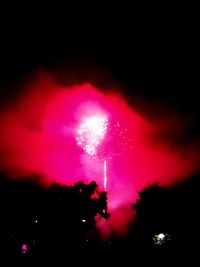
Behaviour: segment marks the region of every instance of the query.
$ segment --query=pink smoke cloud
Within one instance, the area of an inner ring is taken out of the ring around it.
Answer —
[[[113,92],[104,92],[100,89],[88,83],[74,85],[66,88],[61,86],[48,76],[40,75],[29,82],[23,95],[19,96],[15,101],[0,113],[0,169],[12,178],[27,177],[35,175],[41,175],[40,184],[47,185],[56,182],[63,184],[70,185],[80,180],[87,182],[95,180],[101,189],[103,188],[103,161],[87,154],[76,142],[77,129],[84,117],[101,113],[106,115],[110,124],[109,132],[102,142],[99,152],[107,161],[107,177],[108,207],[111,217],[106,222],[101,219],[97,219],[97,224],[102,230],[104,237],[108,236],[111,231],[122,235],[126,233],[128,225],[134,216],[134,212],[130,205],[135,202],[138,196],[137,192],[152,183],[157,182],[161,185],[171,186],[191,174],[198,168],[198,144],[178,146],[162,134],[166,131],[171,131],[171,136],[181,136],[181,131],[187,123],[178,117],[174,119],[165,119],[150,120],[137,110],[129,105],[124,97],[118,93]]]

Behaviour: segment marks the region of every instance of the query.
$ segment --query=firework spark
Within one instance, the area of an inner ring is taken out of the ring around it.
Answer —
[[[77,135],[76,140],[77,140],[77,144],[80,145],[85,152],[93,157],[98,158],[98,153],[97,151],[105,136],[108,126],[108,121],[106,117],[102,116],[92,116],[87,118],[86,118],[80,126],[77,131]],[[103,185],[105,190],[106,190],[107,180],[107,172],[106,159],[104,159],[103,172]]]
[[[104,174],[103,178],[104,182],[104,190],[106,190],[107,186],[107,162],[108,161],[104,160]]]
[[[105,136],[107,129],[108,122],[106,117],[102,116],[92,116],[87,118],[83,121],[83,122],[79,127],[77,131],[77,135],[76,140],[78,145],[80,145],[84,151],[88,154],[92,156],[96,156],[98,148]]]
[[[111,120],[107,124],[106,139],[105,137],[102,141],[102,145],[99,147],[98,151],[98,155],[95,156],[100,160],[104,160],[106,158],[112,158],[124,155],[127,151],[132,149],[133,148],[132,143],[132,139],[128,136],[129,134],[127,128],[123,127],[119,122],[115,122]]]

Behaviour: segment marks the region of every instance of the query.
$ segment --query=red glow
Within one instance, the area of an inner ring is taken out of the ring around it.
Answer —
[[[120,233],[125,233],[126,227],[133,216],[133,212],[128,205],[137,199],[137,191],[143,189],[148,183],[158,182],[163,185],[172,185],[180,179],[185,177],[195,170],[197,166],[196,155],[189,147],[173,147],[162,137],[155,141],[154,137],[159,131],[159,124],[151,123],[143,116],[131,107],[127,103],[121,95],[114,93],[103,93],[98,89],[87,83],[69,88],[62,88],[58,86],[51,80],[43,78],[27,89],[27,93],[16,101],[15,105],[3,111],[0,116],[0,143],[1,169],[12,177],[26,176],[38,174],[43,178],[39,182],[46,185],[55,182],[66,184],[72,184],[80,180],[87,182],[94,180],[103,188],[104,163],[102,159],[106,158],[107,164],[107,187],[109,204],[108,208],[112,215],[107,223],[106,234],[109,227]],[[98,158],[94,157],[83,150],[81,146],[77,144],[77,128],[85,117],[89,117],[104,114],[108,120],[108,131],[98,149]],[[98,223],[102,226],[103,222]]]

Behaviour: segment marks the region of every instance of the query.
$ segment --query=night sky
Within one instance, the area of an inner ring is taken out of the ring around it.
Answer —
[[[39,66],[53,68],[68,64],[89,65],[84,70],[90,72],[92,64],[98,65],[112,73],[114,78],[122,82],[125,88],[123,90],[129,96],[137,94],[151,98],[164,100],[182,106],[184,110],[192,111],[197,109],[197,102],[195,92],[198,87],[198,46],[195,22],[194,20],[181,19],[165,18],[161,19],[161,15],[155,19],[143,16],[138,20],[133,18],[127,14],[127,18],[122,18],[126,13],[121,13],[121,20],[116,13],[108,19],[106,16],[104,19],[99,16],[94,19],[97,14],[93,13],[90,17],[85,14],[78,19],[73,21],[68,16],[58,19],[58,15],[55,14],[55,20],[51,20],[50,15],[42,20],[38,19],[33,20],[31,14],[27,13],[26,17],[24,16],[15,20],[15,23],[9,22],[9,16],[1,26],[1,48],[0,52],[1,60],[1,83],[14,82],[16,77],[20,74],[30,71]]]

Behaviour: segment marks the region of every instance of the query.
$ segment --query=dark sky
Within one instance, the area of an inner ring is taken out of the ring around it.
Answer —
[[[198,99],[199,77],[198,30],[194,22],[185,17],[185,20],[177,18],[176,22],[171,21],[171,17],[166,18],[161,22],[160,18],[149,18],[133,20],[134,15],[123,13],[123,16],[110,17],[108,22],[104,17],[102,13],[99,19],[94,20],[95,14],[90,18],[85,19],[88,14],[80,17],[76,14],[67,20],[67,15],[60,20],[60,16],[51,17],[47,19],[43,18],[42,22],[35,17],[31,20],[16,18],[9,22],[8,17],[1,26],[0,61],[0,79],[1,89],[7,95],[15,93],[11,85],[15,84],[19,76],[41,66],[50,69],[56,66],[60,66],[64,64],[73,63],[84,65],[93,64],[99,65],[112,73],[124,86],[124,92],[127,96],[140,95],[150,99],[154,99],[169,104],[174,104],[179,108],[187,112],[191,112],[196,115],[200,112]]]

